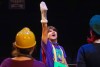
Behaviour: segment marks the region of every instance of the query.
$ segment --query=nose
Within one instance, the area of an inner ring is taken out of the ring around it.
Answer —
[[[55,31],[51,31],[54,33],[55,33]]]

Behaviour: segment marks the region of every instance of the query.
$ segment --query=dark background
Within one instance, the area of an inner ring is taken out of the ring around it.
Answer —
[[[52,25],[56,27],[58,30],[58,39],[59,43],[63,46],[66,52],[68,58],[67,59],[69,60],[67,60],[69,64],[73,64],[76,63],[76,59],[77,51],[81,45],[82,45],[88,42],[86,40],[89,35],[89,21],[92,16],[96,14],[100,14],[100,1],[98,0],[44,0],[46,3],[48,7],[48,13],[47,17],[49,22],[48,21],[48,25]],[[39,5],[41,1],[42,0],[26,0],[25,3],[25,9],[10,9],[9,6],[9,0],[0,0],[0,56],[1,60],[0,63],[4,58],[9,57],[11,57],[12,45],[12,44],[15,40],[15,37],[16,33],[24,27],[28,27],[34,32],[36,36],[37,44],[35,51],[35,53],[33,55],[35,58],[39,60],[39,53],[41,38],[41,21],[40,23],[41,18]]]

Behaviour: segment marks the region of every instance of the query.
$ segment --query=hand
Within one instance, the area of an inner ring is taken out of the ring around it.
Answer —
[[[48,9],[45,3],[45,2],[42,1],[40,4],[41,17],[41,22],[47,22],[47,11]]]

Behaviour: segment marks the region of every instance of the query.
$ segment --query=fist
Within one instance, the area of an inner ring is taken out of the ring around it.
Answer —
[[[44,11],[49,9],[47,7],[45,3],[45,2],[42,1],[40,4],[40,10],[43,11],[44,9]]]
[[[40,4],[41,17],[41,22],[47,22],[47,11],[48,9],[44,1],[43,0]]]

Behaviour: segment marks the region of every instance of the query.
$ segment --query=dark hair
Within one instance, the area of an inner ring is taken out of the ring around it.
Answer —
[[[51,29],[57,32],[57,29],[53,26],[48,26],[48,33],[50,28]]]

